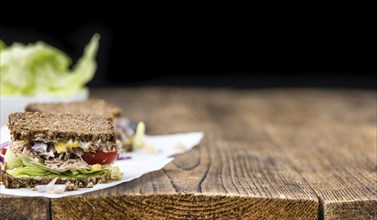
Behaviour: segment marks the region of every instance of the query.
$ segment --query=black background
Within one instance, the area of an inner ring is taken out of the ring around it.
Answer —
[[[98,69],[94,79],[88,85],[92,87],[133,86],[153,85],[160,86],[186,86],[256,88],[277,87],[312,87],[377,89],[372,47],[364,38],[362,30],[351,29],[348,24],[344,26],[338,23],[324,25],[313,23],[305,23],[292,25],[276,20],[268,24],[253,20],[241,19],[220,19],[216,18],[201,20],[166,18],[153,17],[142,21],[142,16],[128,20],[112,19],[90,19],[73,22],[65,21],[56,22],[52,25],[33,19],[10,23],[4,22],[0,25],[0,37],[8,44],[17,41],[26,43],[42,40],[64,51],[75,61],[81,56],[83,48],[94,33],[101,33],[100,49],[97,56]]]

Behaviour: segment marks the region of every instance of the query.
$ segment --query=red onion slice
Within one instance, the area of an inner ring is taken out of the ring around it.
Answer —
[[[117,160],[127,160],[133,158],[130,156],[120,156],[120,158],[119,156]]]

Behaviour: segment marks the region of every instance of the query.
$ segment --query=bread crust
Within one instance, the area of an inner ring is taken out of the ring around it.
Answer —
[[[58,140],[69,140],[71,139],[76,141],[91,142],[101,141],[101,142],[115,145],[115,135],[112,121],[107,117],[99,115],[84,115],[65,113],[56,113],[24,112],[20,112],[18,113],[13,113],[9,115],[8,125],[13,141],[47,140],[55,141]]]
[[[33,188],[38,185],[45,185],[52,181],[54,178],[37,177],[29,178],[18,178],[11,176],[13,175],[8,174],[6,170],[2,170],[0,174],[5,188],[17,189],[18,188]],[[111,180],[110,173],[109,172],[101,176],[92,177],[88,178],[58,178],[55,184],[66,184],[67,188],[66,190],[75,190],[79,188],[90,188],[97,184],[106,183]]]
[[[113,119],[122,115],[122,109],[116,106],[109,103],[102,99],[87,99],[89,100],[75,102],[61,103],[32,103],[28,105],[25,109],[25,111],[30,112],[36,112],[57,113],[63,113],[86,114],[97,114],[104,115]]]

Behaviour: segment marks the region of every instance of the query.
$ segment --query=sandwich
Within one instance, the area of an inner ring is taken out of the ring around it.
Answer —
[[[90,100],[76,102],[62,103],[33,103],[28,105],[25,109],[25,111],[30,112],[60,113],[85,114],[95,114],[104,115],[112,119],[115,130],[116,137],[122,145],[124,151],[131,151],[139,145],[143,145],[142,137],[144,133],[145,128],[143,123],[141,122],[137,125],[126,118],[122,116],[123,112],[121,108],[106,102],[105,100],[99,99],[88,99]]]
[[[66,184],[68,190],[74,190],[78,188],[89,188],[96,184],[120,179],[123,175],[118,168],[111,164],[118,158],[121,146],[117,145],[112,122],[109,118],[99,115],[84,115],[64,113],[54,113],[24,112],[22,113],[14,113],[9,115],[8,126],[11,136],[11,140],[7,146],[4,158],[4,162],[1,167],[1,174],[3,183],[6,188],[30,188],[40,185],[44,185],[54,180],[58,184]]]

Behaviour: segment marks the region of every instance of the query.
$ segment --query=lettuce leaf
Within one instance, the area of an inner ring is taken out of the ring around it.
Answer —
[[[7,165],[7,173],[17,178],[23,178],[42,177],[53,178],[57,177],[62,178],[86,178],[104,175],[109,172],[111,172],[111,176],[113,176],[113,168],[99,168],[88,170],[84,168],[59,170],[53,169],[48,167],[43,164],[41,160],[34,160],[26,156],[17,156],[8,149],[5,157],[5,161]]]
[[[94,171],[83,169],[72,169],[64,172],[58,173],[52,172],[47,169],[44,169],[40,167],[36,166],[29,166],[27,167],[21,167],[10,170],[7,170],[7,173],[17,178],[23,178],[42,177],[53,178],[57,177],[62,178],[87,178],[105,175],[109,170],[105,169]]]
[[[70,70],[71,59],[63,52],[43,42],[39,42],[32,44],[25,45],[20,43],[13,43],[11,46],[5,47],[5,44],[0,41],[0,54],[1,58],[0,67],[1,88],[0,95],[38,95],[43,94],[67,96],[77,94],[83,91],[85,84],[93,78],[97,66],[95,58],[98,49],[100,36],[96,33],[85,48],[83,56],[78,61],[74,67]]]
[[[6,44],[1,40],[0,41],[0,52],[6,48]]]
[[[10,169],[14,169],[14,168],[23,166],[22,160],[21,158],[16,156],[12,151],[8,149],[6,152],[6,154],[4,156],[4,160],[7,164],[7,168]]]

